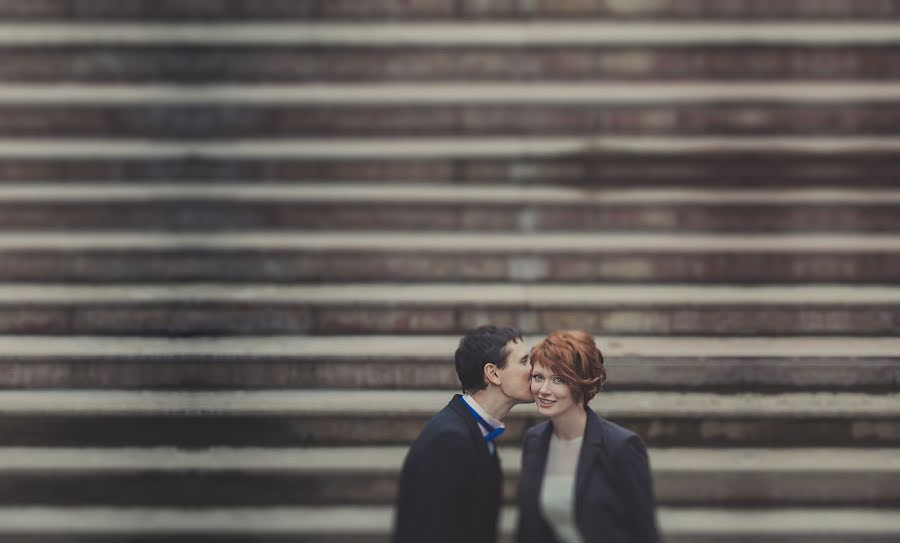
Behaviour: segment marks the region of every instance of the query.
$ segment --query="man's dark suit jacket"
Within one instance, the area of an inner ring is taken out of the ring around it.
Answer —
[[[491,455],[477,423],[460,396],[456,394],[449,404],[432,418],[412,445],[404,464],[399,486],[393,538],[394,543],[495,543],[501,499],[501,471],[498,455]]]
[[[575,478],[575,521],[584,542],[623,543],[657,543],[659,538],[655,512],[655,504],[648,458],[645,445],[638,435],[598,416],[587,407],[587,421]],[[524,439],[519,491],[518,543],[546,543],[555,541],[553,531],[542,515],[539,500],[553,426],[548,421],[529,429]]]

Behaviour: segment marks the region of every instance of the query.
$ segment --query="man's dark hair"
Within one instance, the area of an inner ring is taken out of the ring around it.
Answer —
[[[455,354],[455,363],[457,374],[461,384],[463,392],[472,392],[487,389],[487,383],[484,378],[484,366],[488,363],[493,363],[499,368],[504,368],[509,351],[505,346],[512,340],[523,340],[522,333],[513,328],[486,325],[467,332],[460,341],[459,346]]]

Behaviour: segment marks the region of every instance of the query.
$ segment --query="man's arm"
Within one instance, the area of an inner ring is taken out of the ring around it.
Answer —
[[[398,543],[419,543],[426,541],[437,543],[458,543],[465,534],[465,526],[461,525],[460,512],[468,478],[472,478],[471,453],[459,436],[450,434],[436,439],[421,451],[413,465],[407,466],[402,476],[397,516],[397,528],[394,541]]]

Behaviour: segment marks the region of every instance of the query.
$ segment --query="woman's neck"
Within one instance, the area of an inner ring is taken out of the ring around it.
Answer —
[[[576,406],[559,415],[552,418],[554,433],[558,439],[565,440],[571,440],[576,439],[584,435],[585,431],[587,415],[583,406]]]

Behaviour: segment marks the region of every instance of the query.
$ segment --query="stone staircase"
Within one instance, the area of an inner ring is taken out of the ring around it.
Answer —
[[[575,327],[594,332],[608,360],[610,385],[591,405],[603,415],[642,434],[649,445],[662,529],[669,543],[898,542],[900,537],[900,193],[897,187],[900,150],[900,0],[295,0],[46,0],[0,4],[0,542],[213,541],[385,542],[397,476],[408,442],[457,387],[451,356],[461,332],[485,321],[519,326],[533,341],[553,329]],[[507,474],[502,533],[511,539],[521,434],[538,416],[531,406],[514,409],[501,449]]]

